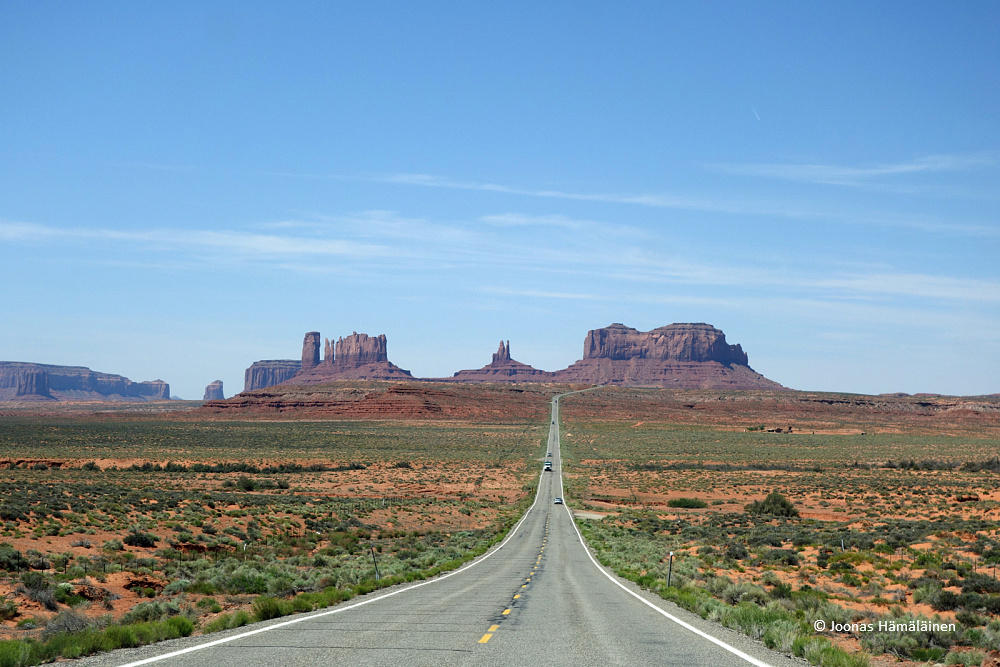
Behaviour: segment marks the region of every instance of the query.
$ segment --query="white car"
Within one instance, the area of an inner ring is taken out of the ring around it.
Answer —
[[[554,500],[554,504],[556,505],[560,505],[564,504],[563,499],[560,497],[555,497]]]

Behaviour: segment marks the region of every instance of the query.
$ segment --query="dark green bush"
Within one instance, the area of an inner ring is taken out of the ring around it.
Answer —
[[[277,618],[291,614],[293,611],[293,605],[287,601],[278,599],[268,596],[261,595],[253,602],[253,615],[256,621],[262,621]]]
[[[138,547],[151,548],[155,546],[157,542],[157,538],[153,535],[146,533],[136,532],[132,532],[123,539],[124,544],[131,546]]]
[[[707,502],[699,499],[682,497],[681,498],[671,499],[667,503],[669,507],[680,508],[704,508],[708,506]]]
[[[799,514],[792,503],[784,496],[777,492],[772,492],[764,499],[760,501],[754,501],[745,507],[745,511],[750,514],[775,516],[784,517],[798,517]]]

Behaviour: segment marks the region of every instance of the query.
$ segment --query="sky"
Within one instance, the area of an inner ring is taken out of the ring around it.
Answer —
[[[420,377],[439,377],[487,364],[501,339],[510,340],[513,358],[545,370],[560,370],[581,357],[586,331],[620,322],[644,331],[676,322],[708,322],[742,345],[754,370],[793,389],[860,393],[923,392],[969,395],[1000,392],[1000,3],[992,2],[545,2],[474,3],[62,2],[0,2],[0,359],[83,366],[140,380],[164,379],[179,398],[200,399],[207,383],[222,378],[227,397],[242,389],[244,369],[257,359],[299,358],[304,332],[387,334],[389,360]]]

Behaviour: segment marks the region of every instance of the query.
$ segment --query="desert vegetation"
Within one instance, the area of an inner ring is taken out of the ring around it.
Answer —
[[[541,425],[440,423],[174,421],[159,419],[40,417],[18,413],[0,421],[0,466],[6,469],[0,488],[0,665],[26,665],[201,632],[208,633],[328,605],[385,587],[438,574],[483,553],[518,517],[535,484],[535,458],[540,455],[544,433]]]
[[[625,419],[598,419],[591,406],[603,399],[594,392],[579,397],[591,403],[575,410],[574,397],[563,401],[563,466],[570,506],[604,519],[577,519],[582,531],[602,562],[629,578],[688,609],[818,665],[864,665],[881,661],[978,665],[987,651],[1000,649],[1000,582],[995,569],[1000,560],[1000,469],[1000,419],[975,415],[976,428],[957,423],[948,432],[928,433],[925,424],[904,428],[894,414],[888,424],[845,422],[835,410],[826,415],[823,434],[795,426],[790,433],[738,427],[731,418],[704,424],[649,420],[637,409]]]

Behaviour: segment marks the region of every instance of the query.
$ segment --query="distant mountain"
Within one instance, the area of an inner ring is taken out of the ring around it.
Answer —
[[[0,401],[36,401],[109,400],[134,401],[168,400],[170,396],[169,386],[165,381],[134,382],[123,376],[93,371],[85,367],[51,365],[26,362],[16,362],[0,361]]]

